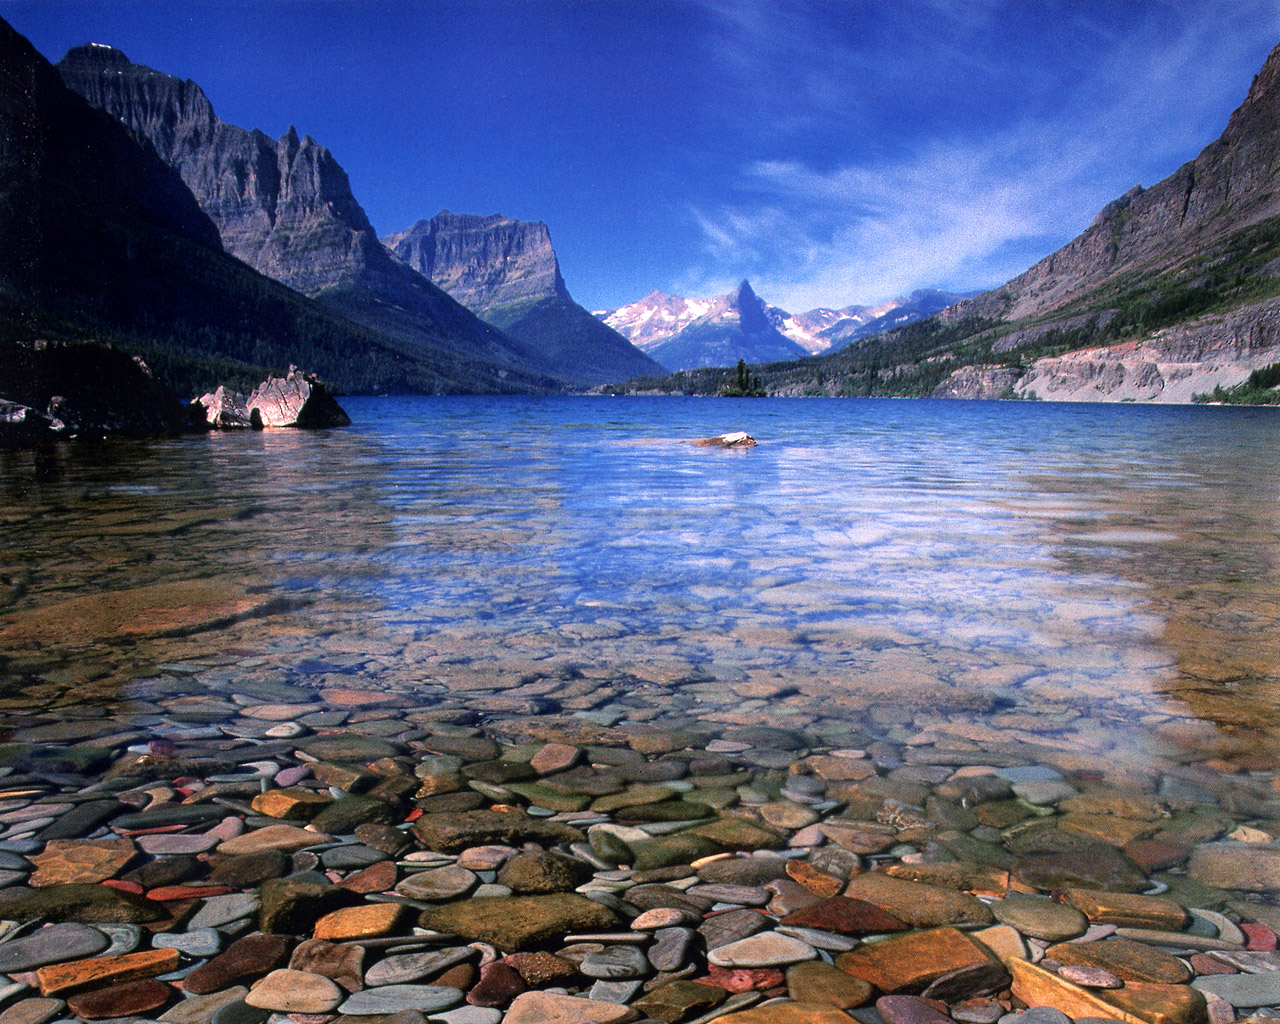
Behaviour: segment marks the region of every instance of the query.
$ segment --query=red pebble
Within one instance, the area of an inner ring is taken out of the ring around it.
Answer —
[[[150,889],[146,894],[148,899],[163,902],[167,901],[196,899],[229,894],[236,890],[226,886],[203,886],[171,885]]]
[[[415,821],[424,814],[423,809],[414,807],[406,816],[404,820],[406,823]]]
[[[1206,953],[1199,953],[1190,957],[1189,962],[1198,975],[1218,975],[1239,973],[1236,968]]]
[[[141,895],[145,892],[143,888],[139,883],[115,879],[108,879],[99,883],[104,886],[112,888],[118,891],[130,893],[136,895]]]
[[[1254,951],[1273,951],[1277,949],[1277,933],[1263,923],[1243,923],[1239,926],[1246,936],[1247,940],[1246,950]]]
[[[752,991],[761,991],[784,985],[785,977],[781,971],[770,968],[747,968],[731,969],[712,965],[708,969],[708,974],[704,977],[695,980],[710,984],[734,994]]]

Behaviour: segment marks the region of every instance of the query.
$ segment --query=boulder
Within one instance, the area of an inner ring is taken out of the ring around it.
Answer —
[[[192,403],[201,407],[207,428],[218,429],[250,428],[253,424],[247,407],[247,400],[244,395],[225,386],[220,386],[214,391],[203,395]]]
[[[271,377],[256,388],[244,404],[253,426],[270,427],[295,427],[319,429],[350,425],[350,418],[315,375],[306,373],[295,367],[291,367],[285,378]]]

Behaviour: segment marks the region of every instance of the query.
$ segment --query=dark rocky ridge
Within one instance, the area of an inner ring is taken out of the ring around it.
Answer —
[[[412,355],[461,357],[479,365],[483,375],[522,373],[545,387],[555,370],[527,348],[483,322],[390,253],[380,243],[339,164],[325,147],[291,128],[279,139],[222,122],[198,85],[132,62],[110,46],[91,45],[73,48],[58,65],[66,84],[128,127],[178,173],[216,226],[225,249],[261,272],[340,313],[401,340]]]
[[[389,250],[486,321],[533,348],[567,375],[583,383],[598,384],[661,371],[660,367],[619,334],[603,324],[570,298],[546,225],[498,216],[455,215],[446,210],[382,240]]]
[[[99,338],[146,359],[158,378],[183,393],[194,393],[225,380],[244,386],[300,361],[340,389],[375,391],[533,390],[547,387],[548,377],[488,366],[467,353],[397,340],[355,324],[257,272],[223,251],[217,228],[199,206],[179,174],[117,121],[66,87],[55,69],[20,35],[0,19],[0,239],[0,341],[22,343]]]

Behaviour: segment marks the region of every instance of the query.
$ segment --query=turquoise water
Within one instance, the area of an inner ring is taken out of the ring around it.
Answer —
[[[1176,742],[1197,756],[1273,755],[1280,658],[1280,418],[1274,410],[868,400],[349,398],[353,427],[338,432],[241,434],[0,455],[0,655],[7,692],[104,697],[161,677],[174,662],[235,666],[300,686],[329,670],[357,684],[401,689],[474,686],[479,703],[547,667],[609,680],[643,719],[645,686],[658,686],[655,708],[714,718],[873,718],[882,728],[935,716],[966,733],[1049,733],[1131,756]],[[84,620],[84,600],[210,577],[244,588],[256,609],[171,630],[52,629],[60,617]],[[750,450],[705,449],[692,440],[744,429],[760,442]]]

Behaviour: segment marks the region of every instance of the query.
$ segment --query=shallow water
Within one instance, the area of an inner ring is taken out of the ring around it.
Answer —
[[[1279,417],[1274,410],[854,400],[514,399],[349,399],[354,427],[329,433],[269,432],[0,454],[0,708],[106,702],[117,709],[192,685],[234,689],[238,678],[295,686],[375,686],[410,693],[464,692],[493,716],[564,712],[617,721],[686,717],[906,734],[942,730],[953,744],[1038,743],[1124,766],[1221,760],[1268,773],[1279,759],[1280,593]],[[743,428],[761,442],[750,451],[701,448],[689,440]],[[534,685],[555,678],[598,680],[598,688]]]

